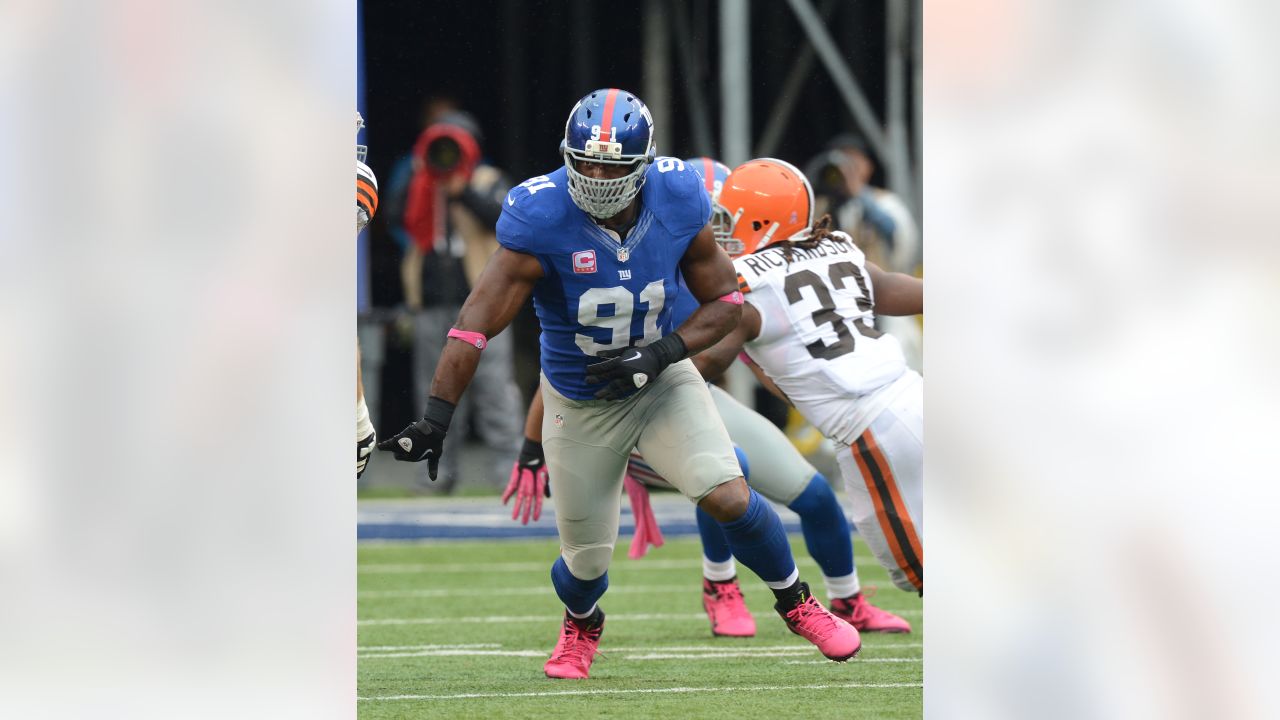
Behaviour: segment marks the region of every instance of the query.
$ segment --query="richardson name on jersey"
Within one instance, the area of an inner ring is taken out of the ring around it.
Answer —
[[[853,253],[856,247],[850,242],[835,242],[829,239],[824,239],[816,247],[808,249],[792,246],[793,261],[799,261]],[[774,246],[748,256],[742,259],[743,263],[759,274],[764,274],[771,268],[782,268],[788,265],[783,253],[784,249],[780,246]]]

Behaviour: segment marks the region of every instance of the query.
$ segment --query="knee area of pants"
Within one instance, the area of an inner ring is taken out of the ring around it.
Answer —
[[[727,483],[718,487],[707,496],[700,505],[706,512],[721,522],[728,522],[740,518],[747,512],[750,502],[750,491],[743,485],[739,487]]]
[[[613,551],[612,547],[605,546],[585,549],[570,553],[564,551],[563,555],[567,566],[574,577],[590,581],[598,578],[607,572]]]

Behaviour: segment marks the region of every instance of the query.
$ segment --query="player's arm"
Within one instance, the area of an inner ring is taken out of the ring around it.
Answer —
[[[356,390],[356,427],[357,459],[356,463],[357,479],[361,476],[371,456],[376,435],[364,397],[359,347],[357,342],[356,351],[357,385]]]
[[[737,289],[736,275],[731,262],[715,242],[710,226],[705,224],[688,246],[680,264],[686,283],[693,295],[701,304],[676,331],[644,347],[628,347],[601,353],[603,360],[587,366],[587,383],[609,383],[594,394],[597,399],[617,399],[655,379],[667,366],[714,344],[733,328],[741,315],[741,294]]]
[[[424,419],[407,427],[397,435],[378,444],[378,449],[393,451],[397,460],[418,462],[427,459],[430,478],[435,479],[444,436],[448,429],[454,408],[472,379],[486,342],[509,325],[543,274],[541,264],[534,256],[500,247],[490,259],[464,304],[449,335],[456,341],[446,343],[435,371]]]
[[[790,399],[763,370],[759,365],[753,362],[746,363],[755,376],[758,382],[769,392],[790,406],[795,406]]]
[[[923,280],[903,273],[885,271],[869,261],[867,267],[874,293],[874,311],[875,315],[896,316],[923,314]]]
[[[711,380],[720,377],[730,366],[742,351],[745,344],[758,337],[760,330],[760,315],[754,306],[747,304],[741,306],[741,317],[738,323],[718,342],[693,357],[693,363],[705,379]]]
[[[542,425],[544,410],[544,405],[540,385],[535,391],[527,414],[524,432],[526,439],[540,444],[542,441]]]
[[[527,414],[524,432],[525,438],[519,455],[512,468],[509,483],[501,498],[504,506],[514,494],[517,498],[512,514],[513,521],[523,514],[522,524],[527,524],[531,516],[536,521],[540,519],[542,499],[550,496],[545,458],[541,443],[544,408],[540,385],[535,391]]]
[[[681,270],[689,289],[700,305],[675,332],[682,340],[686,349],[685,356],[694,355],[714,345],[728,334],[738,322],[743,313],[742,298],[732,262],[715,241],[710,224],[703,227],[688,247],[681,261]]]
[[[507,327],[530,296],[536,283],[543,275],[542,266],[534,256],[500,247],[489,260],[464,304],[454,325],[458,331],[482,334],[486,340],[495,336]],[[447,342],[431,384],[431,395],[456,404],[473,378],[482,350],[469,342]]]

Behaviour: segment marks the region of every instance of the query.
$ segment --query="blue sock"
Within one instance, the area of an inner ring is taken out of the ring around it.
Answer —
[[[838,499],[822,474],[818,473],[810,481],[808,486],[788,507],[799,515],[806,546],[826,577],[835,578],[847,576],[854,571],[854,565],[850,526]]]
[[[720,524],[734,556],[771,586],[789,581],[797,570],[782,522],[772,507],[754,489],[749,489],[750,497],[748,508],[739,519]]]
[[[710,514],[700,508],[696,508],[696,515],[699,532],[701,537],[704,556],[709,560],[720,563],[728,561],[732,556],[731,550],[722,527]]]
[[[555,590],[565,607],[578,615],[584,615],[591,611],[608,586],[608,572],[593,580],[581,580],[572,575],[562,555],[552,566],[551,577]]]

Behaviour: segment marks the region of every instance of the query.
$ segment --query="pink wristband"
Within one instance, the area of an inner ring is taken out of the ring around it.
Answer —
[[[736,290],[719,298],[716,300],[735,305],[742,305],[744,302],[743,295],[740,291]]]
[[[476,332],[460,330],[456,328],[452,328],[447,332],[447,337],[460,340],[482,350],[487,347],[487,340],[484,334]]]
[[[749,355],[744,351],[738,354],[737,359],[747,365],[752,365],[753,362]]]

